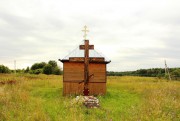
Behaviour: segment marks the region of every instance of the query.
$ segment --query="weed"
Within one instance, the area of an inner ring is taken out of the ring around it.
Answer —
[[[0,120],[5,121],[18,121],[22,120],[27,121],[81,121],[85,120],[92,121],[123,121],[140,120],[144,121],[148,120],[169,121],[178,121],[180,118],[180,81],[171,81],[167,82],[166,80],[156,78],[144,77],[133,77],[129,76],[119,77],[108,77],[107,86],[107,94],[104,96],[98,96],[100,103],[100,108],[94,109],[88,109],[84,106],[79,103],[75,104],[72,104],[72,100],[76,97],[75,96],[63,97],[62,94],[62,76],[50,75],[36,75],[24,74],[26,75],[18,74],[17,75],[11,74],[0,74],[0,81],[6,83],[0,85]],[[15,81],[15,84],[9,84],[7,83],[12,80]]]

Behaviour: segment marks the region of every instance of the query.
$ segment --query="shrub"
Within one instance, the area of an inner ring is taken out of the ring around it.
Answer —
[[[48,64],[44,66],[43,71],[44,74],[49,74],[47,75],[52,74],[53,70],[53,69],[52,65]]]
[[[3,65],[0,65],[0,73],[10,73],[11,72],[9,68]]]
[[[61,75],[62,73],[61,69],[59,67],[55,67],[53,70],[53,74],[57,75]]]
[[[42,63],[36,63],[32,65],[31,70],[41,69],[47,64],[44,62],[40,62]]]

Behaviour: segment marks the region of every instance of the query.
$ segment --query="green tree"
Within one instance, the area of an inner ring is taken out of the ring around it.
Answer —
[[[40,62],[42,63],[36,63],[32,65],[31,70],[41,69],[47,64],[44,62]]]
[[[177,80],[180,76],[180,69],[174,69],[173,73],[172,71],[171,73],[172,77]]]
[[[39,62],[41,63],[36,63],[31,66],[31,71],[30,69],[29,73],[34,74],[38,74],[43,73],[43,69],[47,64],[44,62]],[[28,67],[27,70],[28,72]]]
[[[34,63],[31,67],[31,68],[30,70],[27,66],[27,70],[26,68],[25,73],[36,74],[41,74],[39,73],[48,74],[53,74],[58,75],[62,74],[62,70],[61,70],[59,66],[58,68],[57,62],[53,60],[51,60],[47,63],[43,62],[39,63]]]
[[[62,73],[61,69],[57,66],[57,68],[56,66],[53,70],[53,74],[57,75],[61,75]]]
[[[58,75],[62,74],[62,72],[60,68],[58,66],[56,61],[52,60],[51,60],[47,63],[50,64],[52,67],[52,74]]]
[[[53,69],[52,65],[48,64],[44,66],[43,71],[44,74],[49,74],[47,75],[52,74],[53,70]]]
[[[29,73],[30,69],[29,70],[29,65],[25,70],[24,72],[27,73]]]
[[[43,69],[35,69],[37,70],[33,70],[35,71],[32,73],[37,74],[43,73]]]
[[[50,64],[53,68],[57,67],[57,62],[55,61],[51,60],[47,63]]]
[[[11,72],[9,68],[3,65],[0,65],[0,73],[10,73]]]

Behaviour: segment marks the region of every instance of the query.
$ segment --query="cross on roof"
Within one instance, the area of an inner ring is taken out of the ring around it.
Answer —
[[[89,30],[88,30],[86,24],[84,27],[84,30],[82,30],[84,33],[84,37],[83,35],[84,39],[85,41],[87,36],[87,32],[89,32]]]

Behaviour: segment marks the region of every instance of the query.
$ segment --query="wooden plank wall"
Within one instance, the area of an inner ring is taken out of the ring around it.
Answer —
[[[89,75],[92,75],[93,73],[94,77],[91,77],[89,81],[90,82],[106,82],[106,64],[91,63],[89,65]]]
[[[89,75],[92,75],[93,73],[94,76],[90,78],[88,85],[89,90],[89,94],[92,95],[104,95],[106,92],[106,64],[98,63],[90,63],[89,68]]]
[[[64,82],[68,81],[69,82],[70,81],[77,82],[85,80],[84,79],[84,63],[77,63],[69,62],[65,62],[64,65],[64,76],[63,74],[64,78],[63,76],[64,80],[63,79]]]
[[[82,95],[83,95],[84,83],[80,83],[74,82],[76,83],[70,82],[63,82],[63,95],[75,94]]]
[[[78,63],[68,62],[64,62],[64,66],[63,81],[63,95],[76,94],[81,94],[82,96],[83,92],[84,86],[83,80],[84,82],[84,63]]]
[[[84,84],[83,82],[84,78],[84,63],[78,63],[68,62],[64,62],[64,66],[63,83],[63,95],[74,94],[83,94]],[[90,95],[95,95],[102,94],[102,95],[106,93],[106,64],[94,63],[90,63],[89,66],[89,75],[93,75],[90,79],[88,85],[90,93]]]
[[[102,95],[106,94],[106,83],[88,83],[89,93],[89,95]]]

